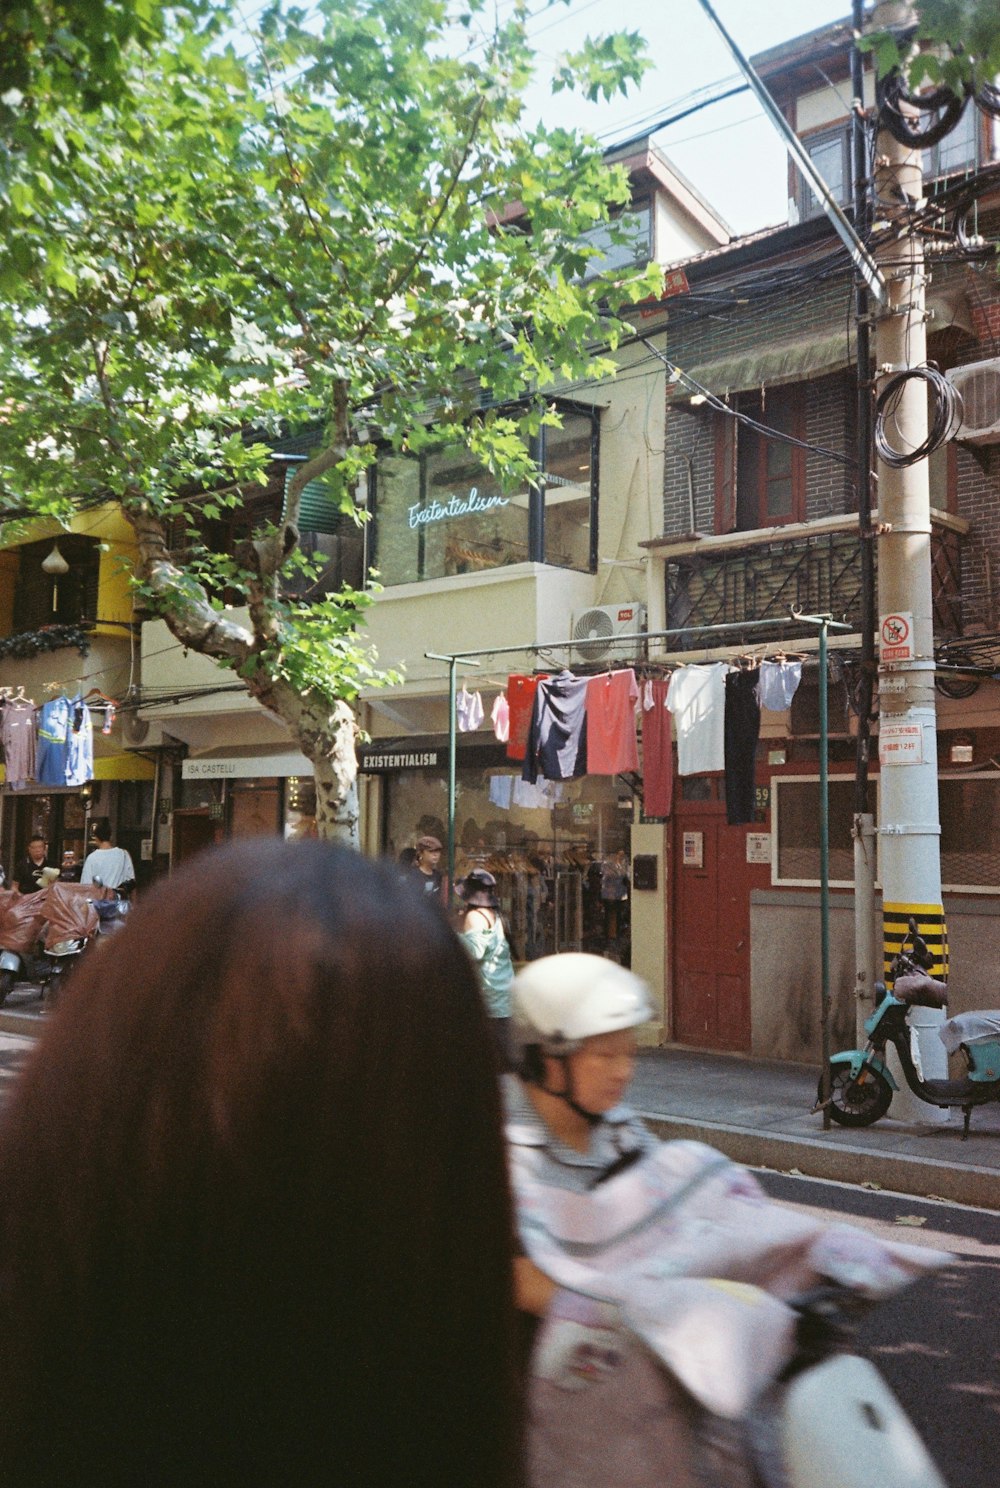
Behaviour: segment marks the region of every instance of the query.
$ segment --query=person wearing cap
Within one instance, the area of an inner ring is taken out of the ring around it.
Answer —
[[[485,869],[472,869],[455,887],[465,907],[458,935],[475,965],[494,1036],[501,1068],[507,1070],[511,1065],[509,1030],[511,1009],[510,992],[514,974],[509,945],[499,907],[496,878]]]
[[[431,835],[423,835],[414,843],[415,858],[408,871],[420,889],[440,900],[442,896],[443,875],[440,870],[440,864],[443,848],[439,839]]]

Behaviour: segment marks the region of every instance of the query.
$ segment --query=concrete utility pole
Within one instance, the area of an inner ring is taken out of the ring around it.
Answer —
[[[883,891],[883,948],[886,968],[905,937],[912,916],[936,961],[930,973],[944,981],[949,964],[941,888],[928,463],[926,459],[900,469],[877,464],[880,737],[880,856]],[[876,386],[879,392],[892,375],[926,362],[925,265],[921,238],[907,226],[908,205],[923,197],[921,154],[882,130],[876,143],[875,220],[895,222],[899,234],[887,240],[877,255],[889,287],[888,305],[877,314],[875,329]],[[915,448],[925,441],[928,429],[927,388],[920,379],[904,384],[890,434],[896,448]],[[935,1030],[945,1014],[932,1010],[917,1010],[910,1022],[919,1018],[918,1048],[926,1078],[946,1078],[948,1058]],[[904,1119],[946,1120],[948,1113],[915,1101],[896,1068],[901,1090],[892,1103],[893,1114]],[[908,25],[914,20],[909,3],[881,0],[872,16],[872,30]]]

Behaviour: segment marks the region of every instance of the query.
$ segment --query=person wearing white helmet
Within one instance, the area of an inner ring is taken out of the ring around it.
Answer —
[[[533,1179],[583,1194],[655,1148],[656,1139],[623,1100],[634,1071],[638,1028],[650,1020],[651,1008],[646,983],[622,966],[593,954],[570,952],[546,957],[529,964],[515,977],[512,989],[513,1034],[517,1053],[517,1077],[507,1081],[507,1132],[515,1189],[519,1171],[530,1171]],[[523,1255],[515,1264],[518,1303],[523,1311],[543,1316],[557,1288]]]

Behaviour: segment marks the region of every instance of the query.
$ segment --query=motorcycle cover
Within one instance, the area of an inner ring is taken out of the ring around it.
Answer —
[[[41,935],[44,921],[45,890],[24,894],[14,890],[0,889],[0,949],[9,950],[24,957],[33,951]]]
[[[833,1281],[872,1299],[885,1297],[919,1276],[949,1263],[950,1255],[926,1248],[886,1242],[849,1225],[831,1225],[768,1200],[752,1175],[702,1143],[679,1141],[662,1144],[634,1166],[584,1194],[540,1182],[532,1147],[514,1145],[510,1156],[521,1240],[527,1254],[561,1287],[536,1340],[529,1393],[529,1462],[531,1482],[551,1488],[663,1488],[686,1488],[709,1480],[717,1488],[740,1488],[751,1480],[738,1424],[793,1354],[796,1317],[787,1300],[821,1281]]]
[[[107,891],[102,889],[91,890],[80,885],[60,881],[51,885],[38,896],[44,899],[45,926],[43,940],[45,945],[49,946],[63,940],[92,937],[99,923],[96,910],[89,897],[105,897]]]

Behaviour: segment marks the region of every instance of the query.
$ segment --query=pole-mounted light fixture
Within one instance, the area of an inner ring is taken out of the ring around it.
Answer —
[[[54,541],[51,551],[41,564],[42,570],[47,574],[56,578],[63,577],[69,572],[70,566],[59,549],[58,542]]]

